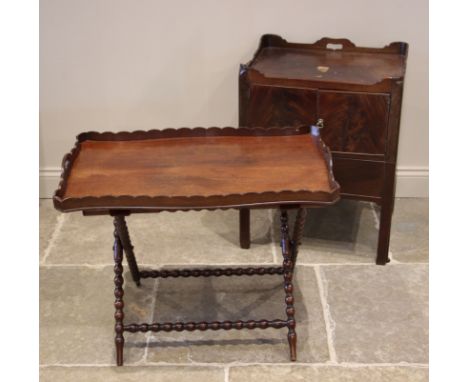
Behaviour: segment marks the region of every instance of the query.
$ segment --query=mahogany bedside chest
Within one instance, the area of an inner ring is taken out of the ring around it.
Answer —
[[[408,46],[405,42],[395,42],[382,48],[369,48],[357,47],[350,40],[324,38],[312,44],[289,43],[278,35],[264,35],[252,60],[245,65],[240,65],[239,84],[239,125],[248,127],[261,126],[265,127],[302,124],[315,124],[317,120],[323,119],[322,138],[332,152],[334,174],[341,187],[341,197],[374,202],[381,206],[379,235],[376,264],[387,264],[392,212],[394,203],[395,176],[402,95]],[[240,240],[242,248],[248,248],[250,244],[249,221],[249,209],[242,209],[240,213]]]

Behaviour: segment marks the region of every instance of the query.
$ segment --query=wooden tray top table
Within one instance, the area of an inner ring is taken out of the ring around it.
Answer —
[[[84,215],[109,214],[114,219],[115,327],[116,362],[119,366],[123,364],[124,331],[139,332],[248,329],[287,328],[291,361],[296,360],[296,348],[295,315],[292,280],[295,262],[304,226],[306,207],[316,207],[333,204],[339,199],[339,186],[333,178],[330,152],[321,140],[317,126],[266,128],[216,128],[174,129],[110,133],[89,132],[78,135],[76,145],[62,160],[63,171],[59,187],[54,196],[54,207],[63,212],[82,211]],[[281,209],[281,245],[284,261],[281,267],[184,269],[178,270],[139,270],[124,217],[132,213],[188,210],[246,208],[270,208],[277,207]],[[133,280],[139,286],[141,278],[249,275],[283,275],[287,319],[235,321],[141,323],[124,324],[123,279],[123,252],[126,257]],[[289,236],[287,208],[298,208],[293,235]]]

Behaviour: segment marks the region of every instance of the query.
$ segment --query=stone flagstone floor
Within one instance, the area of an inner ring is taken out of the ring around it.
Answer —
[[[124,367],[116,368],[113,340],[113,291],[112,222],[110,217],[84,217],[79,213],[61,214],[54,210],[50,199],[42,199],[40,205],[40,381],[190,381],[194,382],[287,381],[428,381],[428,199],[400,199],[396,201],[391,240],[391,263],[384,267],[373,265],[377,242],[378,208],[369,203],[345,201],[326,209],[310,210],[295,275],[295,290],[298,343],[298,362],[290,363],[285,329],[125,334]],[[280,264],[278,213],[272,210],[252,211],[252,248],[244,251],[238,247],[238,212],[232,211],[180,212],[129,216],[128,223],[140,268],[175,266]],[[281,276],[266,276],[143,280],[140,289],[133,284],[124,261],[125,322],[280,318],[284,316],[284,295]]]

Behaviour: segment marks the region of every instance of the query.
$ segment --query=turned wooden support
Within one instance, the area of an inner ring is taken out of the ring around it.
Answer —
[[[303,232],[306,213],[305,209],[299,208],[294,228],[293,239],[289,236],[288,215],[286,209],[282,209],[280,218],[281,224],[281,244],[283,259],[282,267],[215,268],[197,269],[147,270],[139,271],[136,263],[125,220],[124,215],[118,214],[114,215],[114,264],[115,328],[116,362],[118,367],[123,365],[124,331],[133,332],[158,332],[206,330],[255,329],[280,328],[287,327],[291,361],[296,361],[297,355],[297,341],[295,313],[293,291],[293,277],[295,261]],[[122,261],[125,248],[129,249],[126,253],[130,268],[133,269],[138,278],[133,277],[138,285],[141,278],[191,277],[259,275],[267,275],[282,274],[284,279],[285,300],[286,308],[286,319],[266,320],[195,322],[159,322],[124,325],[123,278],[123,270]]]
[[[286,296],[285,298],[288,333],[288,340],[290,351],[290,357],[291,361],[296,361],[296,351],[297,337],[295,329],[296,326],[293,291],[293,283],[292,283],[294,263],[292,258],[289,233],[288,220],[288,215],[286,210],[282,210],[280,218],[281,224],[281,245],[283,257],[283,266],[284,288]]]
[[[123,297],[124,293],[123,286],[124,280],[122,275],[123,273],[122,261],[123,255],[123,250],[117,228],[119,221],[117,215],[114,219],[114,224],[115,228],[114,233],[114,244],[113,248],[114,252],[114,275],[115,273],[114,281],[115,287],[114,292],[115,300],[114,304],[115,310],[115,334],[116,356],[116,360],[117,366],[123,366],[123,355],[124,339],[123,335],[124,327],[123,323],[124,315],[123,309],[124,307]]]
[[[114,215],[114,221],[115,229],[116,229],[122,246],[125,253],[128,265],[133,279],[137,286],[140,286],[140,273],[133,250],[134,248],[131,242],[129,233],[127,225],[125,219],[125,215]]]
[[[134,323],[124,326],[124,330],[134,333],[137,332],[148,332],[146,331],[158,332],[163,331],[167,332],[176,331],[193,331],[198,330],[203,331],[207,330],[256,329],[263,329],[272,328],[279,329],[287,326],[288,325],[287,321],[278,319],[274,320],[268,320],[265,319],[261,320],[250,320],[246,321],[240,320],[234,321],[228,320],[224,321],[202,322],[176,322],[174,323],[170,322],[145,324],[140,324]]]
[[[153,278],[184,277],[182,278],[191,277],[206,277],[213,276],[217,277],[224,276],[239,276],[268,275],[283,274],[283,267],[249,267],[247,268],[210,268],[188,269],[146,270],[142,270],[140,273],[140,278]]]

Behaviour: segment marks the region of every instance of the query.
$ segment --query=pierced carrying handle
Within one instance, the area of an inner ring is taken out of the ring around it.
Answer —
[[[325,49],[338,50],[344,50],[356,48],[356,45],[348,39],[344,38],[333,38],[325,37],[315,42],[312,46]]]

